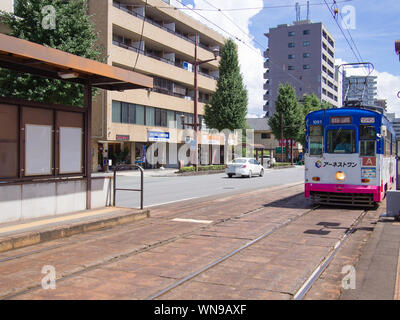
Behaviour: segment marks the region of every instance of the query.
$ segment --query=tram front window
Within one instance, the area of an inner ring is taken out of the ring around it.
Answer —
[[[353,130],[347,130],[340,129],[336,130],[328,130],[327,135],[327,152],[329,153],[342,154],[346,154],[355,153],[356,146],[355,131]]]
[[[312,125],[314,126],[310,126],[310,135],[309,142],[310,154],[311,156],[316,155],[322,155],[323,151],[323,131],[322,126]]]
[[[360,128],[360,156],[375,156],[376,146],[376,141],[375,143],[376,135],[376,129],[372,126],[365,125],[361,125]]]

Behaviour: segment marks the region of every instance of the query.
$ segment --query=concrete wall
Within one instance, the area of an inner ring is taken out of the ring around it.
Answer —
[[[75,180],[73,181],[62,181],[43,183],[32,183],[17,185],[0,185],[0,223],[16,221],[47,216],[52,216],[84,210],[86,209],[86,180]],[[106,178],[92,179],[92,209],[105,207],[111,203],[112,191],[111,185],[113,180]]]

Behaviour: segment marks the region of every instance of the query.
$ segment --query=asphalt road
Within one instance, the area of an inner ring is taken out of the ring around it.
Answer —
[[[218,195],[226,193],[238,192],[281,185],[298,182],[304,182],[304,167],[295,167],[297,168],[279,169],[266,169],[263,177],[243,178],[237,177],[229,178],[224,174],[216,174],[196,176],[180,176],[158,177],[145,177],[144,190],[144,206],[146,207],[203,197]],[[129,207],[139,207],[140,203],[140,196],[139,192],[117,191],[116,202],[116,206]],[[117,181],[117,188],[140,188],[140,177],[118,176]]]

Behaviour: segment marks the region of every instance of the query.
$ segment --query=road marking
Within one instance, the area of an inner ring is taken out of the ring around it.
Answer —
[[[145,207],[147,208],[151,207],[164,205],[173,203],[180,202],[188,200],[191,200],[200,198],[202,197],[190,197],[192,198],[188,198],[177,200],[162,203],[154,204],[153,204]]]
[[[172,221],[179,222],[187,222],[196,223],[209,224],[213,222],[214,221],[208,220],[202,220],[188,219],[174,218],[176,219],[172,219]]]
[[[399,251],[398,257],[397,272],[396,280],[395,291],[394,300],[400,300],[400,249]]]
[[[54,218],[50,219],[46,219],[34,222],[16,225],[0,228],[0,233],[11,232],[29,228],[59,222],[87,217],[101,214],[117,210],[114,208],[108,208],[100,210],[99,210],[81,213],[82,214],[75,214],[62,217]]]

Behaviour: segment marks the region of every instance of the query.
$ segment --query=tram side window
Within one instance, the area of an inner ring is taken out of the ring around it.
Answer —
[[[376,152],[376,131],[375,127],[366,125],[361,125],[360,128],[360,156],[375,156]]]
[[[388,131],[384,141],[385,143],[385,157],[389,157],[391,154],[391,133]]]
[[[310,155],[322,155],[323,151],[323,130],[322,126],[315,125],[311,125],[313,126],[310,126],[310,134],[309,141]]]
[[[329,153],[342,154],[346,154],[355,153],[356,147],[356,139],[355,130],[343,129],[339,129],[335,130],[328,130],[327,135],[327,152]]]

